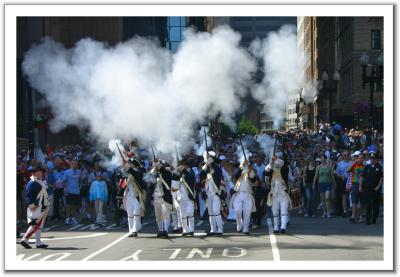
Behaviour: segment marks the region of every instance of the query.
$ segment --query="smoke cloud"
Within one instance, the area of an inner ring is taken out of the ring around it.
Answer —
[[[285,118],[286,105],[289,93],[297,93],[297,90],[303,88],[305,83],[305,77],[303,73],[306,63],[306,58],[303,52],[298,50],[297,43],[297,37],[295,25],[285,25],[277,32],[271,32],[264,40],[255,40],[250,46],[250,51],[258,58],[262,60],[263,64],[263,70],[264,76],[262,82],[254,87],[252,91],[253,97],[265,105],[266,111],[273,120],[273,128],[276,129],[282,125]]]
[[[189,29],[184,34],[184,39],[177,53],[173,55],[166,49],[159,46],[155,40],[136,37],[127,42],[111,47],[91,39],[80,40],[73,49],[67,49],[61,44],[47,38],[27,52],[23,65],[23,70],[33,88],[44,94],[50,104],[55,117],[50,123],[51,130],[56,133],[71,124],[87,129],[101,142],[107,142],[111,139],[125,137],[136,138],[142,144],[153,144],[162,152],[175,153],[175,144],[183,154],[193,147],[193,131],[196,125],[206,122],[208,118],[221,114],[222,118],[231,119],[240,105],[240,98],[246,95],[246,90],[250,85],[251,77],[256,68],[255,62],[247,51],[239,46],[240,35],[224,25],[210,33],[197,33]]]
[[[227,26],[219,26],[210,33],[195,32],[189,28],[184,32],[184,39],[175,55],[161,46],[155,39],[136,37],[112,47],[89,38],[78,41],[74,47],[69,49],[49,38],[44,39],[28,51],[23,62],[23,71],[32,87],[44,95],[52,110],[54,117],[50,123],[50,131],[57,132],[72,124],[88,131],[99,143],[106,144],[111,140],[118,138],[137,139],[140,145],[147,147],[153,145],[158,157],[176,157],[175,144],[181,156],[194,148],[196,127],[219,115],[222,121],[232,123],[236,113],[242,109],[241,100],[251,91],[255,99],[266,105],[266,110],[274,120],[274,126],[278,127],[283,122],[288,92],[304,87],[304,77],[300,77],[305,65],[305,56],[297,50],[296,31],[293,26],[284,26],[277,32],[270,33],[265,39],[253,41],[249,51],[239,46],[241,36]],[[260,84],[254,84],[253,77],[257,70],[257,59],[262,60],[264,76]],[[200,144],[196,150],[197,154],[203,154],[205,150],[202,129],[199,134]],[[111,141],[111,149],[117,157],[110,164],[119,162],[115,146],[116,141]],[[312,93],[312,88],[307,88],[306,91]]]

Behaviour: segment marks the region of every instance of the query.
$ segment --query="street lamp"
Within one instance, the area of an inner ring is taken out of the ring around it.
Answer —
[[[332,120],[332,95],[337,89],[337,83],[340,79],[340,74],[336,70],[332,75],[332,77],[333,83],[329,84],[329,76],[326,70],[324,70],[321,75],[321,79],[318,83],[318,89],[323,91],[329,94],[329,112],[328,121],[331,122]]]
[[[299,90],[299,98],[296,102],[296,111],[297,117],[295,121],[296,123],[296,128],[299,129],[299,125],[301,112],[301,106],[300,108],[301,103],[305,103],[305,102],[301,95],[301,90]]]
[[[362,67],[362,79],[363,89],[368,82],[370,85],[370,111],[369,115],[370,119],[369,122],[371,127],[374,127],[373,120],[373,112],[374,106],[373,101],[374,101],[373,97],[374,89],[374,84],[378,84],[382,85],[383,81],[383,53],[381,50],[380,54],[376,60],[376,64],[369,64],[369,55],[364,50],[360,57],[360,64]],[[372,68],[368,76],[367,74],[367,67]]]

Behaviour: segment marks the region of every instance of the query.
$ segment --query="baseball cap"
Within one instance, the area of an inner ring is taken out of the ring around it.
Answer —
[[[356,151],[350,156],[357,156],[361,154],[361,152],[360,151]]]

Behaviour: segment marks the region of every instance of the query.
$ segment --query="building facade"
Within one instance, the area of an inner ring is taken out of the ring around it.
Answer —
[[[379,83],[374,83],[363,87],[362,78],[362,68],[360,64],[360,55],[365,51],[369,57],[370,64],[377,64],[377,59],[384,49],[383,40],[383,17],[337,17],[334,22],[335,26],[335,60],[337,69],[341,77],[338,85],[338,89],[333,102],[333,119],[348,127],[355,126],[362,128],[368,127],[372,123],[377,128],[382,129],[383,125],[383,86]],[[370,112],[370,102],[371,92],[373,99],[373,106],[372,117],[375,122],[369,122]],[[371,66],[367,66],[367,75],[371,71]]]
[[[377,64],[378,57],[383,51],[383,17],[298,17],[298,47],[303,48],[308,58],[308,62],[303,74],[308,76],[307,80],[318,83],[316,96],[314,97],[312,105],[308,105],[309,111],[308,116],[301,114],[302,126],[315,129],[318,123],[338,123],[346,127],[357,127],[364,128],[371,124],[370,118],[374,119],[373,125],[379,129],[383,123],[383,85],[379,82],[363,85],[362,76],[362,68],[360,64],[361,54],[365,51],[368,55],[372,64]],[[372,71],[370,64],[367,68],[367,75]],[[371,111],[371,96],[373,100],[373,107]],[[292,105],[287,109],[292,112]],[[304,119],[309,120],[305,125]]]

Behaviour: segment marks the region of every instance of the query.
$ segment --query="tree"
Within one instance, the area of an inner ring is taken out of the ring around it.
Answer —
[[[255,125],[248,119],[244,116],[243,115],[239,122],[238,127],[238,132],[242,134],[250,135],[254,135],[259,131]]]

